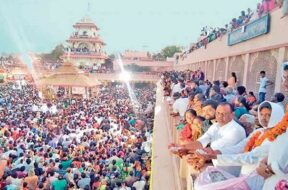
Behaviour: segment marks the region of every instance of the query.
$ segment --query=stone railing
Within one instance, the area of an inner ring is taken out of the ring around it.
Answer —
[[[171,111],[171,107],[166,101],[164,97],[163,90],[159,81],[157,85],[156,103],[154,121],[152,157],[152,168],[151,189],[155,190],[166,189],[180,190],[184,189],[183,184],[181,181],[179,173],[179,166],[180,160],[177,156],[172,156],[168,149],[169,143],[173,142],[177,142],[178,136],[176,129],[176,125],[180,118],[170,116]]]

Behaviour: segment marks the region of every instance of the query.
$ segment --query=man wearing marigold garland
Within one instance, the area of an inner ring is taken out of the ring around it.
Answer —
[[[265,101],[261,104],[258,109],[258,116],[260,124],[263,128],[258,129],[251,134],[245,139],[239,143],[237,145],[218,149],[219,150],[204,149],[205,153],[201,155],[207,160],[214,159],[213,162],[214,166],[242,166],[241,174],[248,174],[255,170],[259,162],[268,155],[269,149],[276,136],[281,133],[282,129],[280,120],[283,118],[284,114],[283,109],[278,105],[274,103]],[[247,183],[251,190],[252,189],[262,189],[258,185],[262,185],[263,183],[253,179],[251,183],[247,180],[245,181],[239,182],[239,184],[248,182]],[[221,171],[219,172],[223,174],[225,172]],[[232,187],[227,186],[228,189]],[[261,181],[261,178],[258,179]],[[228,182],[231,183],[231,181]]]

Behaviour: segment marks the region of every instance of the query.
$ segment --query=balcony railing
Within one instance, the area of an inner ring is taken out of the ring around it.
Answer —
[[[69,54],[69,53],[72,54],[87,55],[98,55],[100,56],[105,54],[102,52],[92,51],[80,49],[76,50],[70,50],[70,51],[67,49],[65,49],[66,53]]]
[[[181,180],[179,171],[180,165],[180,158],[171,155],[168,149],[168,144],[173,142],[177,142],[178,137],[179,133],[176,129],[176,125],[179,121],[179,117],[171,117],[170,115],[172,107],[167,102],[164,97],[163,88],[159,81],[157,87],[155,115],[153,135],[153,142],[152,165],[152,182],[151,187],[154,189],[167,189],[180,190],[185,189],[184,186],[185,186]]]

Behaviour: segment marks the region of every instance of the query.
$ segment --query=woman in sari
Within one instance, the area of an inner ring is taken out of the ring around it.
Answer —
[[[271,145],[268,157],[261,162],[259,166],[256,170],[258,174],[262,176],[265,180],[263,188],[263,190],[272,190],[276,188],[277,183],[283,180],[288,180],[288,151],[287,153],[288,147],[288,132],[287,132],[282,135],[278,137],[272,145]]]
[[[228,81],[228,86],[233,88],[234,90],[236,88],[237,78],[236,74],[237,73],[233,72],[232,71],[231,76],[228,80],[227,83]]]
[[[192,141],[192,133],[193,121],[197,115],[195,110],[191,109],[190,109],[186,111],[184,115],[186,125],[184,127],[181,131],[180,134],[180,144],[184,144],[188,143]],[[180,177],[185,178],[186,178],[187,168],[187,164],[186,159],[184,156],[180,161]]]
[[[197,116],[196,111],[192,109],[190,109],[186,111],[185,115],[185,119],[187,123],[183,129],[182,130],[180,136],[180,143],[183,144],[195,141],[202,135],[202,127],[204,119],[204,118]],[[186,157],[183,157],[180,161],[180,176],[185,179],[186,179],[187,185],[187,187],[191,187],[190,173],[190,168],[186,160]]]

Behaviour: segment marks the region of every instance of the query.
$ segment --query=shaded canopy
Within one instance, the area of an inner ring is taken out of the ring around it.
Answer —
[[[82,74],[66,74],[58,75],[60,74],[56,74],[45,78],[40,79],[38,83],[41,85],[63,86],[67,86],[84,87],[92,87],[97,86],[102,84],[97,80],[88,78],[86,75]]]
[[[65,63],[55,70],[51,76],[41,78],[38,82],[41,85],[63,86],[67,86],[84,87],[91,87],[101,85],[101,84],[98,80],[92,79],[87,76],[82,72],[75,67],[70,63],[69,62],[65,62]]]

